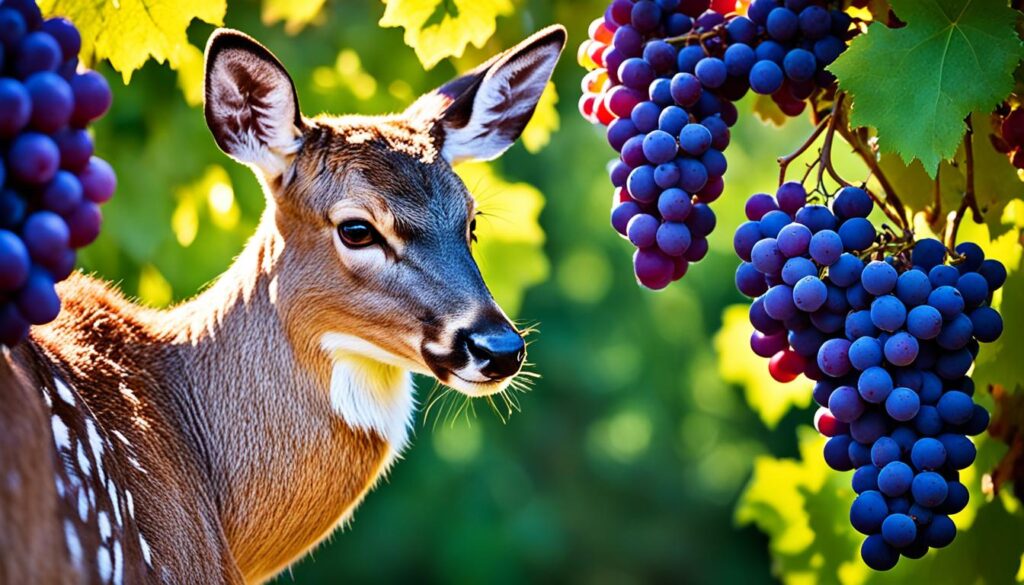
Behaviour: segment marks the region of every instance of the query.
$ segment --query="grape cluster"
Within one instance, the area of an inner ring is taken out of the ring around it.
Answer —
[[[85,127],[108,111],[113,96],[105,79],[96,72],[80,70],[77,56],[82,42],[75,25],[63,18],[43,19],[33,0],[0,0],[0,343],[13,345],[25,337],[31,324],[44,324],[55,319],[61,307],[54,286],[72,272],[76,261],[75,250],[89,244],[98,236],[101,220],[99,205],[112,197],[116,181],[113,170],[105,161],[93,156],[93,143]]]
[[[994,133],[992,137],[995,148],[1008,156],[1012,165],[1018,169],[1024,169],[1024,110],[1019,107],[1014,108],[1004,105],[995,113]]]
[[[746,203],[747,222],[739,226],[734,237],[735,251],[743,261],[736,272],[737,289],[751,298],[752,350],[769,360],[769,373],[779,382],[790,382],[802,374],[815,381],[814,398],[821,407],[815,420],[819,432],[830,437],[824,449],[825,462],[838,471],[856,470],[851,481],[858,495],[849,513],[853,527],[867,536],[861,551],[865,563],[878,571],[893,568],[901,555],[918,559],[931,547],[946,547],[956,535],[951,516],[966,507],[968,490],[959,480],[959,471],[975,461],[975,447],[967,435],[978,435],[988,427],[989,413],[972,399],[974,383],[968,374],[981,343],[995,341],[1003,331],[1002,318],[990,305],[992,294],[1004,284],[1007,274],[1001,262],[985,258],[979,245],[961,242],[951,257],[942,243],[931,238],[914,242],[910,252],[879,234],[868,217],[874,207],[870,196],[860,188],[844,187],[829,206],[809,203],[803,185],[792,182],[781,185],[775,195],[755,194]]]
[[[587,120],[607,126],[607,139],[620,156],[608,166],[614,189],[611,225],[635,245],[634,268],[639,283],[657,290],[684,276],[690,263],[700,261],[708,252],[707,237],[717,225],[710,204],[722,195],[727,162],[724,152],[730,141],[730,128],[739,117],[734,103],[750,91],[771,95],[784,113],[797,116],[815,90],[833,86],[835,79],[825,69],[845,48],[853,21],[842,11],[825,9],[824,3],[807,0],[754,0],[746,16],[708,11],[708,0],[612,0],[603,17],[594,21],[577,57],[590,72],[583,78],[580,111]]]

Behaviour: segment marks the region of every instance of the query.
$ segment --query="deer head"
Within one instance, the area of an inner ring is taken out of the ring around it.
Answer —
[[[293,82],[281,63],[264,47],[243,33],[221,29],[210,38],[206,54],[206,120],[219,147],[234,159],[251,167],[264,187],[268,205],[262,223],[277,239],[274,291],[287,335],[298,356],[329,353],[338,362],[427,374],[471,397],[504,391],[526,358],[523,338],[490,295],[471,253],[476,211],[474,199],[451,166],[461,160],[492,160],[509,148],[526,127],[567,39],[563,27],[551,27],[423,97],[403,113],[379,117],[347,116],[303,117]]]

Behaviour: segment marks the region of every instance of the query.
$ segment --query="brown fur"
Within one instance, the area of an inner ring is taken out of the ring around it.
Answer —
[[[350,333],[418,366],[418,371],[445,371],[427,361],[424,347],[444,335],[447,322],[468,312],[497,311],[467,250],[473,199],[439,152],[444,137],[421,103],[404,116],[301,119],[302,147],[288,155],[281,174],[263,173],[269,201],[258,230],[229,270],[201,296],[164,312],[135,305],[102,282],[77,273],[58,287],[65,306],[56,322],[33,329],[31,339],[0,358],[0,583],[98,583],[105,567],[128,582],[245,583],[265,581],[313,547],[348,516],[392,460],[397,448],[376,432],[352,428],[331,404],[332,359],[319,344],[326,333]],[[373,273],[336,250],[337,213],[365,215],[393,243]],[[268,134],[276,130],[260,119],[242,120]],[[245,91],[270,95],[249,79]],[[215,135],[222,146],[231,141],[230,130]],[[554,42],[564,42],[564,31],[554,31]]]

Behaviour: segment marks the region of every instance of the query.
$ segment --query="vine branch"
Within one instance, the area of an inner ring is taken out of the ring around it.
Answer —
[[[779,184],[784,183],[787,170],[791,163],[809,149],[825,129],[831,116],[830,114],[823,117],[819,122],[812,133],[808,137],[796,150],[789,154],[778,158],[777,161],[780,166]]]
[[[981,223],[984,219],[977,202],[975,187],[975,176],[973,144],[973,128],[970,116],[965,119],[967,128],[964,140],[965,167],[965,190],[960,204],[947,233],[946,245],[950,252],[954,250],[959,229],[967,210],[970,209],[972,213],[972,218],[975,223]]]

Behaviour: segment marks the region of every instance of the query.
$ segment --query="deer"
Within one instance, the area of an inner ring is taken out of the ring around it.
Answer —
[[[0,360],[0,583],[262,583],[278,574],[351,519],[354,510],[406,448],[416,407],[412,374],[423,374],[471,398],[503,393],[519,373],[527,353],[522,334],[492,298],[472,255],[477,203],[452,167],[462,161],[496,159],[516,141],[533,114],[566,42],[565,28],[554,24],[422,97],[401,113],[382,116],[303,116],[293,81],[280,61],[264,46],[241,32],[220,28],[209,39],[205,53],[205,120],[220,150],[253,170],[267,198],[258,228],[227,271],[192,299],[162,311],[135,304],[109,284],[79,271],[58,287],[64,305],[56,322],[33,328],[27,340],[3,350]]]

